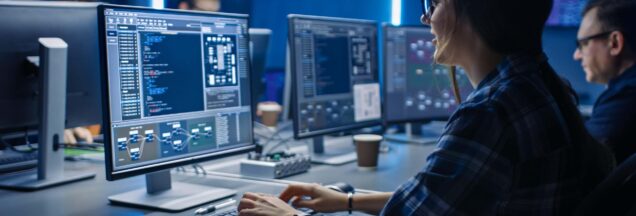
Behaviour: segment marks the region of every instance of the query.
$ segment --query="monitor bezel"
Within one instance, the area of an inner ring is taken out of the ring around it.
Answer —
[[[382,52],[381,60],[383,64],[382,69],[383,80],[382,85],[382,94],[384,99],[382,105],[383,115],[382,119],[384,125],[394,124],[413,123],[425,123],[433,121],[446,121],[450,118],[452,114],[447,116],[446,115],[434,116],[430,116],[419,118],[389,119],[388,114],[390,110],[389,105],[386,99],[388,95],[387,80],[387,73],[389,69],[386,56],[388,32],[388,28],[412,28],[431,29],[430,25],[395,25],[388,23],[382,23],[382,48],[385,52]]]
[[[293,130],[294,138],[297,139],[311,138],[346,131],[350,131],[367,127],[377,126],[382,124],[383,113],[381,116],[379,119],[360,122],[342,126],[325,129],[304,133],[299,133],[300,123],[298,117],[298,95],[296,91],[297,87],[297,77],[295,53],[296,52],[293,41],[295,29],[293,24],[295,20],[300,19],[336,22],[369,25],[375,27],[376,39],[375,43],[376,47],[376,59],[375,64],[377,81],[381,88],[379,61],[379,48],[378,44],[379,40],[378,27],[378,21],[369,20],[345,18],[307,15],[292,14],[288,14],[288,40],[290,56],[291,87],[291,104],[292,112],[294,115],[292,119],[293,125]],[[381,114],[383,112],[382,107],[382,90],[380,90],[380,103]]]
[[[106,4],[98,5],[98,19],[100,63],[101,73],[103,117],[103,125],[105,157],[106,179],[111,181],[149,173],[200,162],[237,155],[255,150],[256,145],[254,138],[253,130],[250,130],[251,136],[250,145],[245,146],[221,152],[204,153],[199,155],[180,158],[173,161],[162,162],[159,166],[147,165],[115,171],[113,161],[113,143],[111,138],[112,132],[111,128],[112,126],[110,108],[110,98],[106,46],[106,30],[104,12],[107,9],[128,9],[172,14],[191,15],[199,15],[216,16],[247,19],[249,28],[249,15],[211,12],[189,11],[170,9],[156,9],[143,7]],[[248,74],[247,80],[248,86],[248,92],[251,91],[251,78]],[[249,49],[248,51],[247,65],[251,66],[251,61],[249,57]]]

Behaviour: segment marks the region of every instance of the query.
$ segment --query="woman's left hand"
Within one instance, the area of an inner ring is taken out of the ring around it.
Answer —
[[[279,198],[275,196],[265,194],[261,194],[253,193],[246,192],[243,196],[238,206],[239,215],[244,216],[282,216],[303,215],[302,213],[295,209]]]

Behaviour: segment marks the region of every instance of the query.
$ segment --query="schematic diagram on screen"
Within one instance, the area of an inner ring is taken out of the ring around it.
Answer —
[[[204,35],[204,55],[206,83],[206,87],[238,86],[237,61],[237,52],[236,41],[237,39],[235,35],[211,35]]]

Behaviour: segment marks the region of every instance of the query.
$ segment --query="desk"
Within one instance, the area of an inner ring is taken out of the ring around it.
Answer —
[[[380,154],[378,168],[376,171],[361,171],[357,169],[357,163],[355,162],[338,166],[320,165],[312,164],[311,168],[307,173],[291,176],[283,179],[285,180],[314,183],[329,184],[336,182],[347,182],[358,188],[379,191],[393,191],[403,183],[413,176],[425,166],[427,157],[435,150],[436,145],[421,145],[386,142],[389,146],[389,152]],[[210,171],[228,173],[240,175],[240,167],[239,160],[245,156],[239,156],[228,160],[209,162],[201,164],[206,170]]]
[[[110,205],[106,197],[116,194],[139,188],[145,187],[145,180],[143,175],[112,182],[106,181],[103,161],[82,161],[80,162],[66,162],[66,169],[86,169],[95,171],[97,175],[95,179],[78,182],[34,192],[20,192],[5,190],[0,190],[0,212],[4,215],[140,215],[144,214],[157,215],[165,215],[169,213]],[[435,149],[434,145],[423,146],[408,144],[389,143],[390,149],[388,153],[381,154],[379,166],[377,171],[357,171],[356,162],[338,166],[314,165],[309,172],[286,178],[283,180],[307,182],[330,183],[341,181],[348,182],[358,188],[382,191],[392,191],[425,166],[425,158]],[[234,199],[239,199],[241,194],[247,191],[276,194],[285,188],[285,183],[260,181],[243,178],[234,178],[216,175],[196,175],[190,172],[186,173],[178,173],[173,171],[173,180],[212,186],[217,186],[235,189],[240,193]],[[209,162],[202,165],[211,171],[228,173],[235,175],[239,173],[239,165],[238,160],[246,157],[242,155]],[[196,208],[176,214],[179,215],[192,215]]]

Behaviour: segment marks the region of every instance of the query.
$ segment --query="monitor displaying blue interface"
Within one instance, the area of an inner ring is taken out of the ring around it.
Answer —
[[[384,35],[383,43],[384,47],[383,61],[384,65],[384,106],[385,122],[399,122],[441,120],[447,119],[458,107],[458,102],[455,98],[449,74],[449,67],[435,64],[433,58],[435,47],[432,41],[434,37],[430,32],[430,28],[415,26],[398,26],[384,25],[383,29]],[[457,68],[456,77],[462,98],[465,99],[473,89],[463,69]]]
[[[293,90],[294,124],[296,138],[303,138],[348,130],[380,123],[381,117],[380,91],[378,75],[377,56],[377,23],[372,21],[295,15],[289,15],[289,36]]]
[[[112,7],[103,7],[100,19],[105,69],[106,144],[108,178],[111,179],[163,169],[197,161],[253,149],[249,67],[249,40],[247,16],[235,15]]]
[[[582,18],[581,14],[587,2],[586,0],[554,0],[553,8],[549,17],[545,25],[552,26],[566,26],[577,27],[580,23]]]

